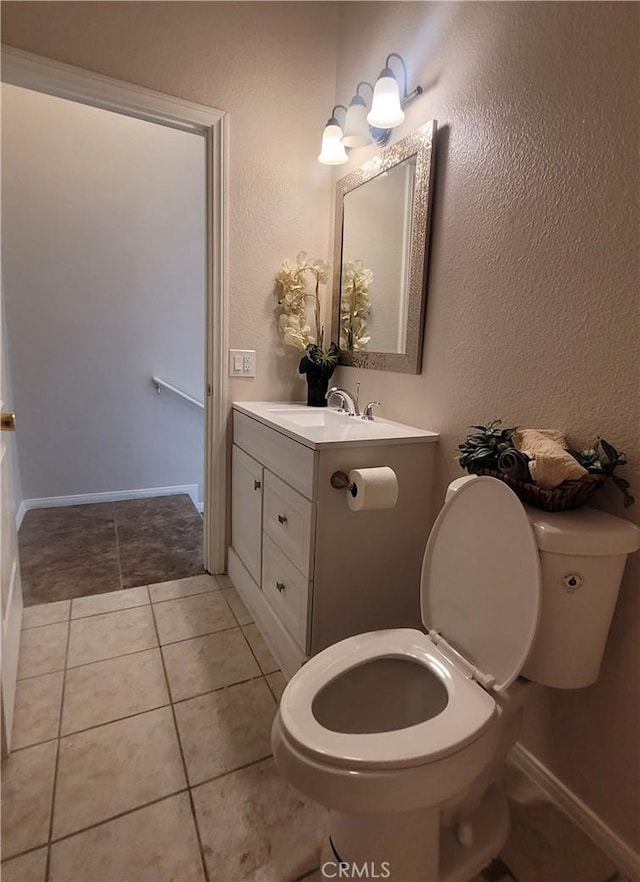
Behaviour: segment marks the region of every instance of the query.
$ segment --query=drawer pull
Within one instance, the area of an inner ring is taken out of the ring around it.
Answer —
[[[283,525],[287,523],[287,517],[283,515],[278,514],[278,520],[281,525]]]
[[[284,583],[277,581],[276,583],[276,587],[279,592],[283,592],[284,591],[286,586],[285,587]]]
[[[255,491],[259,490],[261,486],[261,482],[258,480],[254,480],[254,489]]]

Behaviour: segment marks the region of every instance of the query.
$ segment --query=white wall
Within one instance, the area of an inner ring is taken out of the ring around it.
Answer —
[[[157,397],[149,378],[155,373],[202,401],[204,392],[204,277],[205,267],[204,138],[16,87],[2,86],[2,252],[4,292],[24,499],[202,483],[204,420],[201,410],[167,394]]]

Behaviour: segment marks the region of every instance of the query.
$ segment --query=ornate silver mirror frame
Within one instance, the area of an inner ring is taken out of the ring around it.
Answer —
[[[408,136],[401,140],[338,181],[336,187],[336,204],[332,314],[332,339],[338,343],[340,335],[344,226],[344,199],[345,195],[410,158],[415,156],[415,172],[408,252],[406,315],[404,321],[406,328],[404,352],[382,352],[364,349],[340,349],[340,364],[365,368],[419,374],[421,368],[425,314],[428,244],[430,225],[433,170],[433,156],[436,122],[430,121]]]

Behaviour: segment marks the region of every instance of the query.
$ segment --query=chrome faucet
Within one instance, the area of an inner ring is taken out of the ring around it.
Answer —
[[[375,406],[381,406],[381,401],[370,401],[366,406],[363,413],[361,418],[364,420],[373,421],[374,419],[372,408]]]
[[[357,391],[355,399],[347,390],[336,387],[331,387],[327,392],[325,397],[328,402],[334,395],[340,399],[341,405],[338,412],[347,412],[350,417],[360,416],[358,403],[360,382],[357,382]]]

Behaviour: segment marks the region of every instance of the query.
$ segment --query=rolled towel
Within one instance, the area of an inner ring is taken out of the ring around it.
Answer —
[[[566,441],[562,433],[556,430],[544,429],[521,429],[516,432],[513,439],[515,447],[530,458],[529,471],[532,479],[536,484],[544,489],[553,489],[567,480],[577,480],[583,477],[588,473],[566,449]]]
[[[529,469],[529,457],[516,448],[509,448],[501,453],[498,459],[497,463],[499,471],[511,479],[530,482],[531,480]]]

